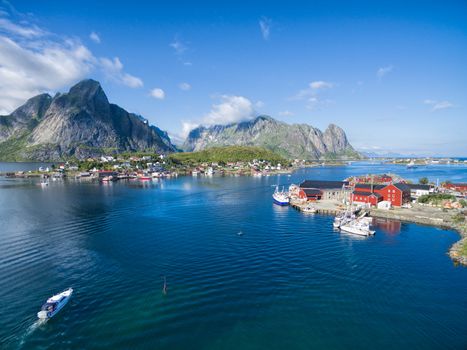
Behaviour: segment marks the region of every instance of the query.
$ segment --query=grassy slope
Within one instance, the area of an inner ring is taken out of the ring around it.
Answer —
[[[245,146],[226,146],[224,147],[217,147],[209,148],[205,150],[197,152],[178,153],[170,155],[170,159],[176,162],[187,163],[194,163],[213,162],[224,163],[242,161],[251,161],[255,159],[260,160],[267,160],[274,164],[280,163],[283,164],[288,164],[287,160],[279,155],[271,151],[261,147]]]

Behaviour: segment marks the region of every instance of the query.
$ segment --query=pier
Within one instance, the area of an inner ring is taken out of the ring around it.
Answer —
[[[344,211],[345,211],[345,207],[337,201],[333,200],[321,200],[319,201],[311,202],[316,209],[316,214],[331,215],[335,216]],[[306,202],[294,200],[290,200],[290,206],[297,210],[302,211],[306,206],[310,204],[310,202]]]

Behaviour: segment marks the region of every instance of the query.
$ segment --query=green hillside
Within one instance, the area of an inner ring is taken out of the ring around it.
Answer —
[[[279,155],[271,151],[261,147],[245,146],[226,146],[222,147],[213,147],[202,151],[194,152],[177,153],[169,155],[169,159],[176,163],[193,163],[191,164],[207,162],[208,163],[213,162],[222,163],[237,162],[239,161],[250,162],[255,159],[268,161],[274,164],[280,163],[283,164],[288,164],[287,160]]]

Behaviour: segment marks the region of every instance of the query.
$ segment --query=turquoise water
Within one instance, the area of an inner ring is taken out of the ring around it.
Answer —
[[[347,167],[302,169],[292,176],[203,178],[184,177],[148,183],[120,182],[107,185],[57,181],[42,189],[36,181],[0,178],[0,299],[2,307],[0,322],[0,349],[350,349],[466,349],[467,342],[467,268],[455,267],[445,252],[459,238],[455,232],[397,222],[381,223],[374,237],[362,238],[333,232],[331,216],[304,215],[291,208],[273,206],[271,201],[272,185],[296,183],[305,178],[341,179],[350,175],[372,172],[397,172],[414,180],[422,176],[466,182],[467,168],[460,166],[439,166],[409,170],[399,166],[358,163]],[[35,314],[48,296],[70,286],[76,290],[70,302],[53,320],[37,325]],[[168,294],[162,294],[163,276],[167,278]]]

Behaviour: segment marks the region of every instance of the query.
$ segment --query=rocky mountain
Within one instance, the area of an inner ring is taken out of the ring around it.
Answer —
[[[91,156],[128,151],[153,151],[159,153],[166,153],[176,151],[176,147],[171,143],[167,133],[154,126],[150,126],[141,116],[128,112],[117,105],[109,102],[100,84],[93,80],[84,80],[72,87],[68,93],[58,94],[53,97],[47,94],[43,94],[33,97],[9,115],[0,117],[0,160],[59,160],[69,157],[86,158]]]
[[[197,151],[216,146],[236,145],[251,146],[260,146],[271,150],[287,158],[312,159],[333,158],[360,158],[359,153],[355,151],[348,141],[345,132],[335,124],[330,124],[324,133],[318,129],[306,124],[288,124],[274,119],[268,116],[260,116],[252,120],[226,125],[216,125],[208,127],[198,127],[190,132],[182,147],[186,151]]]

